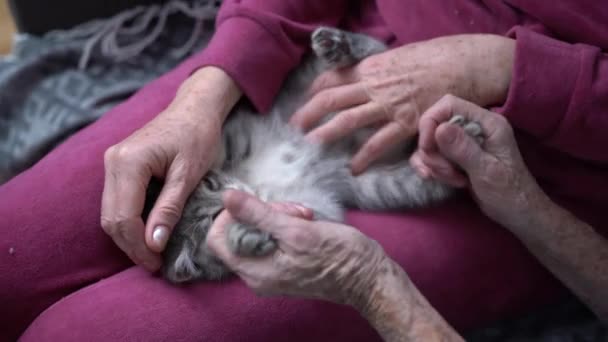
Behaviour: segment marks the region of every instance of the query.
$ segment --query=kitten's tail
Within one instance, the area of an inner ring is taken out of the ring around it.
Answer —
[[[431,179],[422,179],[406,160],[397,164],[389,165],[380,165],[372,167],[362,174],[352,178],[352,196],[349,200],[354,202],[349,204],[362,209],[373,210],[385,210],[390,209],[423,207],[444,200],[454,191],[452,187]]]

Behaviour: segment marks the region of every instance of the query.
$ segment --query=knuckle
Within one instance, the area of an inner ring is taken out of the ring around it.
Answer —
[[[350,132],[358,128],[359,126],[360,119],[355,115],[351,112],[346,112],[338,116],[335,118],[336,122],[335,120],[336,125],[346,132]]]
[[[116,226],[115,221],[109,218],[102,216],[100,220],[100,223],[102,228],[105,233],[109,235],[113,235],[115,231]]]
[[[112,218],[106,217],[102,217],[101,220],[102,229],[117,242],[117,239],[130,243],[132,243],[134,239],[132,229],[133,223],[133,219],[117,217]]]
[[[171,176],[171,183],[173,188],[177,190],[183,189],[189,186],[191,182],[191,178],[190,165],[185,165],[178,171],[174,172]]]
[[[443,96],[440,101],[443,105],[447,107],[450,111],[454,111],[463,110],[462,105],[464,104],[464,100],[452,94],[448,93]]]
[[[371,71],[378,69],[380,67],[382,67],[378,55],[374,56],[371,56],[360,61],[357,66],[357,69],[364,74]]]
[[[495,122],[498,127],[503,129],[508,132],[512,130],[511,126],[508,121],[504,116],[499,114],[494,114],[496,115],[493,115]]]
[[[260,277],[248,277],[246,280],[247,285],[257,293],[263,294],[267,293],[266,282],[265,280]]]
[[[326,87],[329,83],[332,75],[332,71],[327,71],[319,75],[314,83],[313,87],[318,89],[322,89]]]
[[[483,172],[480,178],[481,182],[487,186],[490,187],[504,188],[504,189],[508,188],[513,178],[508,171],[503,165],[496,163],[489,163],[483,166]]]
[[[319,93],[319,96],[320,106],[325,109],[331,109],[335,108],[336,104],[336,100],[334,96],[332,96],[330,92],[327,90],[323,90],[323,91]]]
[[[433,118],[431,114],[429,113],[433,113],[430,111],[423,113],[428,115],[422,115],[419,120],[418,126],[419,126],[420,133],[423,133],[427,131],[433,122]]]
[[[336,84],[337,74],[334,70],[329,70],[322,73],[316,77],[312,84],[310,88],[313,94],[318,94],[326,90],[331,89],[332,84]]]
[[[449,94],[445,94],[440,100],[440,102],[445,104],[446,105],[454,105],[456,102],[458,98],[452,94],[448,93]]]
[[[177,222],[181,218],[182,208],[178,204],[172,203],[167,203],[169,204],[165,204],[157,209],[157,212],[160,217],[164,220],[166,220],[170,222]]]
[[[105,152],[104,155],[104,162],[108,165],[119,163],[123,161],[129,160],[132,154],[132,150],[130,147],[123,144],[120,144],[109,147]]]

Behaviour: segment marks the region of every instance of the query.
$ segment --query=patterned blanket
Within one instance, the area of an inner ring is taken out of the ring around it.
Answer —
[[[212,34],[214,20],[220,1],[187,1],[172,0],[163,5],[141,6],[121,13],[111,18],[89,22],[67,31],[55,31],[40,37],[28,35],[18,35],[15,40],[12,55],[0,57],[0,184],[33,164],[60,142],[74,132],[96,120],[113,106],[126,99],[146,83],[170,70],[190,54],[204,46]]]

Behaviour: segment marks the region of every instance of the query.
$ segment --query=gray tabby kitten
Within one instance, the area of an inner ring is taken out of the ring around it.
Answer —
[[[305,101],[304,94],[316,76],[325,70],[351,65],[370,55],[384,51],[387,47],[370,37],[323,27],[314,32],[311,39],[314,53],[287,80],[269,115],[259,115],[248,109],[235,109],[223,129],[223,141],[221,151],[214,165],[189,198],[180,221],[175,228],[164,252],[163,275],[172,282],[182,282],[200,279],[219,279],[229,274],[229,270],[206,248],[205,241],[208,229],[223,208],[221,193],[227,189],[238,189],[251,193],[268,202],[295,202],[314,210],[315,219],[342,221],[345,206],[373,210],[421,207],[445,199],[454,189],[435,181],[420,178],[408,163],[411,146],[397,146],[391,155],[372,166],[362,175],[352,176],[349,166],[349,160],[371,130],[362,130],[353,136],[328,146],[322,146],[305,141],[303,133],[287,124],[290,115]],[[235,224],[228,229],[228,244],[236,254],[244,256],[262,256],[273,252],[277,246],[275,240],[268,234],[242,224]],[[456,116],[452,122],[463,126],[468,133],[477,138],[481,137],[481,126]]]

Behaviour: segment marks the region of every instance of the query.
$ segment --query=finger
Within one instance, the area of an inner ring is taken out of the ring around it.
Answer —
[[[447,158],[461,167],[468,175],[474,175],[479,171],[483,171],[483,159],[488,156],[481,148],[477,142],[467,134],[464,131],[461,127],[447,123],[443,123],[437,128],[436,135],[436,141],[441,153]]]
[[[188,174],[183,165],[174,161],[171,166],[165,178],[165,183],[149,216],[146,226],[146,243],[150,249],[158,253],[163,251],[173,229],[180,219],[185,203],[193,189],[195,183],[189,179]]]
[[[231,251],[226,241],[227,231],[230,224],[234,223],[234,219],[227,210],[223,210],[213,223],[209,230],[205,243],[213,253],[216,256],[224,262],[233,272],[242,261],[242,259]]]
[[[307,92],[311,95],[316,94],[326,89],[328,89],[343,86],[357,82],[357,78],[353,67],[349,67],[351,68],[346,68],[330,70],[324,72],[317,76],[309,88]]]
[[[271,203],[270,205],[273,209],[281,212],[291,216],[297,217],[308,220],[313,220],[314,212],[310,209],[296,203],[286,202],[284,203]]]
[[[435,139],[435,133],[437,128],[440,124],[449,120],[452,116],[452,108],[444,101],[441,100],[429,108],[421,117],[419,123],[419,132],[418,147],[419,149],[428,153],[433,153],[438,150]]]
[[[290,124],[295,125],[303,130],[307,130],[314,126],[328,114],[365,103],[370,100],[361,83],[348,85],[327,89],[316,94],[294,114],[290,120]]]
[[[236,221],[251,225],[261,230],[269,233],[279,240],[290,230],[300,228],[303,222],[309,222],[296,217],[289,216],[277,211],[273,210],[271,206],[261,201],[252,195],[239,191],[229,190],[224,193],[223,198],[224,206]]]
[[[476,121],[482,126],[484,133],[488,136],[492,135],[497,128],[500,115],[489,111],[470,102],[451,95],[446,95],[427,110],[421,117],[419,124],[419,141],[418,145],[419,149],[429,152],[436,152],[438,147],[435,138],[435,133],[439,125],[449,120],[455,115],[460,115],[469,120]]]
[[[123,167],[113,161],[111,155],[106,157],[106,166],[104,186],[102,197],[101,224],[105,232],[109,234],[120,249],[127,254],[134,263],[142,265],[150,271],[156,271],[160,266],[160,257],[146,247],[144,237],[144,224],[141,218],[145,199],[145,187],[150,178],[147,174],[138,173],[134,167]]]
[[[339,113],[333,118],[324,124],[307,134],[307,138],[311,140],[323,143],[330,143],[351,134],[356,130],[371,125],[380,121],[384,121],[386,116],[383,108],[379,105],[373,102],[369,102],[364,104],[344,111]]]
[[[421,151],[417,150],[410,158],[410,164],[419,176],[424,179],[427,179],[431,177],[431,173],[430,169],[425,166],[421,159],[420,155]]]
[[[370,165],[387,151],[393,147],[409,138],[411,132],[405,132],[400,124],[392,122],[383,127],[366,141],[351,160],[351,171],[356,175],[361,173]]]
[[[259,278],[264,270],[273,269],[273,255],[262,257],[241,257],[235,254],[230,248],[227,242],[227,230],[235,221],[234,217],[230,214],[228,210],[224,210],[215,220],[208,233],[205,242],[210,251],[223,262],[230,269],[244,279],[248,276],[252,274]]]
[[[458,167],[439,153],[435,153],[429,154],[422,151],[416,155],[419,157],[418,163],[425,168],[432,178],[446,184],[456,187],[465,187],[468,183],[466,176],[462,174]]]

